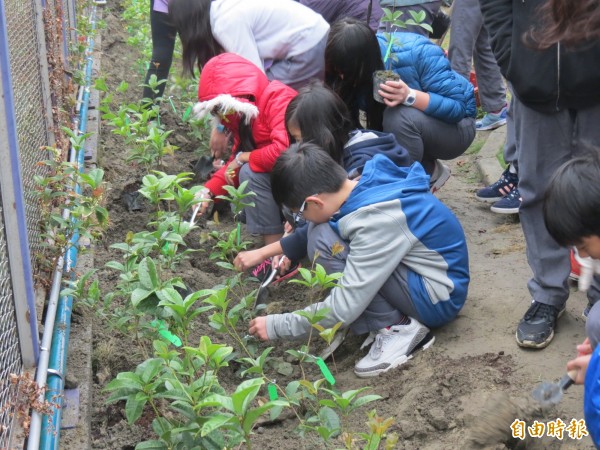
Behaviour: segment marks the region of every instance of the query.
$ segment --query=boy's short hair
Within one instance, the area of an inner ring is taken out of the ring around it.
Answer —
[[[286,206],[292,209],[299,208],[307,197],[317,194],[338,192],[347,178],[347,173],[339,164],[335,162],[329,154],[317,145],[311,142],[304,142],[293,145],[279,156],[271,172],[271,186],[273,197],[277,204]]]
[[[568,246],[579,244],[584,237],[595,236],[600,236],[600,155],[597,148],[592,153],[571,159],[560,167],[553,176],[545,193],[543,207],[544,219],[549,232],[559,245]]]

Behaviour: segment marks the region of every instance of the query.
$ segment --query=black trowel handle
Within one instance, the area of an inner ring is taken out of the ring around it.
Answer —
[[[571,370],[566,374],[562,377],[558,383],[562,391],[563,391],[567,390],[570,386],[574,384],[578,371],[576,370]]]

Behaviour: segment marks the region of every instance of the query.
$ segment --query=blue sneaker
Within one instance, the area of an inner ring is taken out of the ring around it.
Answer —
[[[496,182],[486,187],[479,190],[476,194],[476,198],[481,201],[492,203],[498,202],[511,192],[518,184],[518,175],[510,172],[508,167]]]
[[[506,124],[506,119],[508,106],[504,106],[498,113],[486,113],[482,119],[476,121],[476,130],[481,131],[492,130],[500,127]]]
[[[492,212],[503,214],[518,214],[522,199],[518,189],[518,187],[514,187],[505,197],[494,204],[490,208]]]

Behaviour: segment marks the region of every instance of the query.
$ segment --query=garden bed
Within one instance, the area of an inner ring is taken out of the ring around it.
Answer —
[[[374,409],[379,417],[394,419],[386,433],[396,433],[399,439],[393,448],[460,449],[468,447],[471,427],[483,413],[494,406],[489,399],[492,394],[524,399],[539,380],[560,377],[577,341],[583,340],[583,326],[572,311],[555,343],[544,354],[520,351],[513,342],[514,327],[527,305],[525,286],[527,270],[519,224],[513,220],[495,217],[471,199],[477,174],[472,163],[476,155],[467,155],[453,164],[453,176],[440,195],[459,217],[469,238],[472,274],[471,290],[467,304],[454,323],[435,331],[436,343],[401,367],[372,380],[358,379],[353,372],[354,363],[365,353],[358,350],[364,337],[349,337],[335,354],[335,361],[326,361],[336,380],[335,389],[344,392],[371,386],[363,395],[379,394],[380,399],[357,409],[342,419],[343,430],[353,433],[368,433],[368,412]],[[158,438],[153,430],[155,411],[147,404],[133,425],[128,424],[124,401],[106,404],[109,394],[104,388],[120,373],[131,371],[153,354],[152,340],[142,341],[134,335],[120,332],[110,323],[116,319],[81,308],[84,320],[93,320],[93,374],[92,449],[134,449],[139,442]],[[130,211],[123,199],[123,193],[134,192],[146,172],[141,167],[126,161],[127,151],[121,137],[112,133],[109,126],[103,124],[98,159],[109,185],[107,200],[111,225],[104,238],[95,248],[95,266],[101,291],[108,292],[119,282],[119,273],[104,266],[121,255],[110,245],[125,242],[128,234],[143,231],[153,216],[153,209],[147,202],[142,210]],[[114,104],[138,101],[142,75],[132,62],[140,58],[138,49],[127,44],[128,37],[117,1],[105,13],[106,28],[102,30],[103,54],[102,67],[108,89],[114,93]],[[199,227],[186,236],[186,243],[196,251],[173,270],[191,291],[209,289],[227,282],[232,273],[208,258],[216,241],[209,236],[213,232],[227,232],[235,228],[232,214],[224,208],[216,218],[198,220]],[[285,409],[277,419],[260,418],[252,429],[251,447],[269,449],[312,449],[345,447],[342,435],[324,439],[315,431],[305,431],[302,438],[298,435],[299,417]],[[160,121],[167,129],[174,130],[170,141],[181,148],[165,158],[160,170],[170,174],[190,171],[198,155],[195,151],[198,144],[188,133],[189,128],[167,103],[163,102]],[[317,365],[306,361],[301,364],[285,350],[299,349],[303,343],[277,341],[259,346],[259,353],[269,345],[273,345],[272,359],[265,372],[281,386],[304,377],[312,383],[323,377]],[[300,284],[282,284],[271,288],[268,310],[273,312],[292,311],[309,304],[310,292]],[[190,326],[189,345],[198,346],[202,336],[209,336],[211,342],[229,345],[240,351],[234,338],[211,327],[208,312],[197,316]],[[566,421],[582,417],[580,389],[574,388],[557,408],[548,412],[544,420],[561,417]],[[233,361],[219,371],[219,383],[229,395],[243,382],[241,365]],[[556,439],[530,439],[526,448],[559,448],[563,445],[592,448],[589,440],[562,442]],[[491,443],[490,448],[523,448],[525,444],[514,441]],[[267,390],[263,385],[255,402],[267,402]],[[163,399],[156,403],[161,412],[169,410],[169,400]],[[123,79],[132,87],[125,92],[116,92]],[[247,323],[242,319],[236,328],[242,337]],[[316,354],[325,344],[319,341],[310,350]],[[355,449],[366,445],[356,435]],[[309,412],[297,407],[296,414],[309,416]],[[164,416],[171,419],[176,414],[172,411]],[[181,70],[176,62],[173,70]]]

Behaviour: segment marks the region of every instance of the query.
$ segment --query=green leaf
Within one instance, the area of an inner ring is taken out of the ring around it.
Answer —
[[[138,420],[142,413],[145,405],[147,401],[147,396],[143,392],[139,392],[134,396],[130,396],[127,400],[125,408],[125,413],[127,420],[130,425],[134,423]]]
[[[131,301],[133,306],[136,307],[140,304],[139,303],[153,294],[153,291],[149,291],[139,288],[137,288],[132,292],[131,297]]]
[[[95,89],[99,91],[106,92],[108,91],[108,89],[106,85],[106,81],[104,77],[102,77],[96,79],[94,85]]]
[[[141,286],[149,290],[155,290],[159,285],[159,280],[154,261],[151,258],[147,257],[140,262],[138,269],[138,274]]]
[[[200,407],[200,408],[209,406],[210,407],[221,407],[226,409],[231,412],[235,412],[232,400],[231,398],[223,395],[217,394],[211,394],[202,401],[197,404],[196,408]]]
[[[141,390],[143,386],[141,379],[138,375],[132,372],[122,372],[117,375],[117,378],[108,383],[104,390],[107,391],[125,388],[132,389]]]
[[[283,400],[274,400],[266,403],[256,408],[249,410],[245,415],[242,423],[242,427],[245,434],[249,434],[253,427],[257,419],[263,414],[268,411],[277,406],[283,407],[288,406],[288,402]]]
[[[208,421],[204,423],[201,429],[201,436],[204,437],[216,430],[226,425],[232,420],[232,416],[220,415],[216,415],[211,417]]]
[[[163,417],[157,417],[153,420],[152,425],[153,431],[162,439],[168,440],[171,431],[173,427],[169,421]]]
[[[336,430],[338,433],[341,428],[341,424],[340,419],[336,412],[331,408],[325,406],[320,409],[318,414],[320,421],[324,426],[330,430]]]
[[[169,448],[163,442],[156,440],[148,440],[150,441],[145,441],[137,444],[135,448],[135,450],[166,450]]]
[[[235,392],[231,396],[231,400],[233,405],[234,411],[233,411],[236,415],[241,416],[245,414],[250,404],[255,398],[264,382],[263,378],[255,378],[243,382],[237,387]]]
[[[382,399],[384,397],[382,397],[378,395],[366,395],[355,400],[353,404],[353,408],[358,408],[366,404]]]
[[[141,366],[143,365],[143,370],[140,377],[143,383],[148,383],[159,373],[162,368],[162,360],[156,358],[150,359],[144,362]]]

